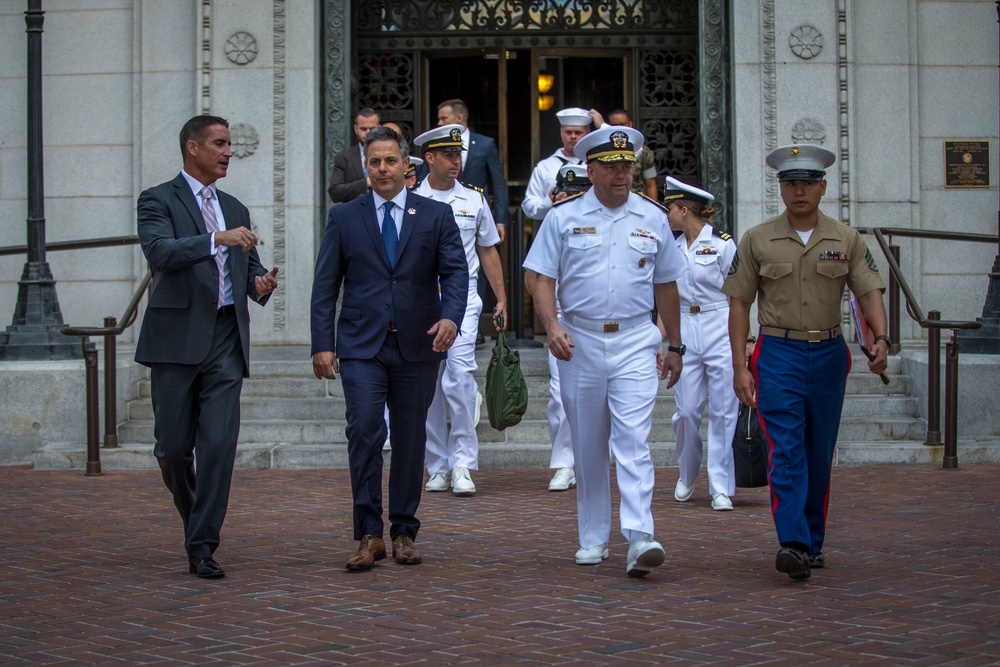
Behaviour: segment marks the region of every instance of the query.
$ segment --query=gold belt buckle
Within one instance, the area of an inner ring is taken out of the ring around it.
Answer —
[[[694,305],[690,306],[689,311],[692,314],[697,314],[701,312],[701,309],[699,305]]]
[[[613,333],[619,331],[619,324],[616,320],[615,322],[604,322],[604,333]]]
[[[811,335],[810,336],[807,342],[821,342],[827,338],[812,337],[814,334],[818,336],[818,335],[826,332],[815,330],[811,330],[807,332]]]

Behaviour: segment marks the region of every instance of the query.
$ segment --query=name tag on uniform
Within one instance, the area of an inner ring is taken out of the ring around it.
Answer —
[[[819,260],[847,261],[848,257],[847,253],[836,251],[823,251],[819,256]]]
[[[596,234],[596,227],[581,227],[579,228],[573,228],[572,233],[575,234]]]

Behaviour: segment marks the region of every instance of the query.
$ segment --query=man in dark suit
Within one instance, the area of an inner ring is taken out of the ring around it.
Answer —
[[[427,410],[433,398],[439,365],[453,343],[466,308],[469,277],[464,249],[450,206],[413,194],[403,186],[408,150],[407,140],[390,128],[378,127],[369,131],[364,144],[367,168],[372,180],[372,193],[331,209],[318,257],[313,287],[311,321],[313,370],[317,378],[333,379],[340,373],[345,393],[349,463],[352,484],[354,538],[360,542],[358,551],[346,564],[348,571],[368,570],[386,555],[382,509],[382,450],[386,435],[384,408],[388,403],[391,429],[391,461],[389,483],[389,515],[393,557],[398,564],[418,564],[422,558],[413,543],[420,525],[416,515],[422,489]],[[335,324],[335,306],[342,284],[345,288],[339,318]]]
[[[251,231],[249,212],[237,199],[216,189],[215,182],[226,175],[232,154],[227,120],[202,114],[189,120],[179,133],[184,169],[175,179],[144,191],[138,199],[137,221],[142,250],[153,271],[152,289],[139,337],[134,360],[151,368],[151,391],[154,414],[155,455],[184,525],[189,571],[205,579],[225,576],[213,555],[220,542],[220,531],[226,513],[239,429],[239,403],[243,378],[249,376],[249,328],[248,297],[263,305],[277,286],[277,267],[268,272],[261,265],[255,248],[258,237]]]
[[[336,204],[352,200],[366,193],[371,186],[370,180],[363,160],[363,145],[365,138],[370,130],[379,125],[380,119],[377,113],[369,108],[363,108],[357,114],[353,127],[354,131],[359,143],[348,147],[334,157],[334,163],[328,188],[328,193],[332,202]]]

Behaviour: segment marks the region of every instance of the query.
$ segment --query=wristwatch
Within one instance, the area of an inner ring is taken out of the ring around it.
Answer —
[[[873,343],[878,342],[876,341],[882,340],[886,342],[887,346],[891,347],[892,344],[890,338],[886,335],[881,335],[874,337]]]
[[[686,352],[686,345],[683,344],[678,347],[669,345],[667,347],[668,352],[674,352],[678,354],[683,357]]]

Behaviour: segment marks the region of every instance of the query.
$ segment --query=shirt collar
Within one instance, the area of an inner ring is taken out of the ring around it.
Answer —
[[[193,193],[196,197],[200,197],[205,185],[190,175],[183,168],[181,173],[187,182]],[[212,190],[214,199],[218,199],[218,193],[215,182],[207,186]]]
[[[393,197],[391,201],[401,210],[405,209],[407,190],[405,186],[397,195]],[[387,200],[383,198],[373,190],[372,193],[375,205],[376,211],[380,210]]]

